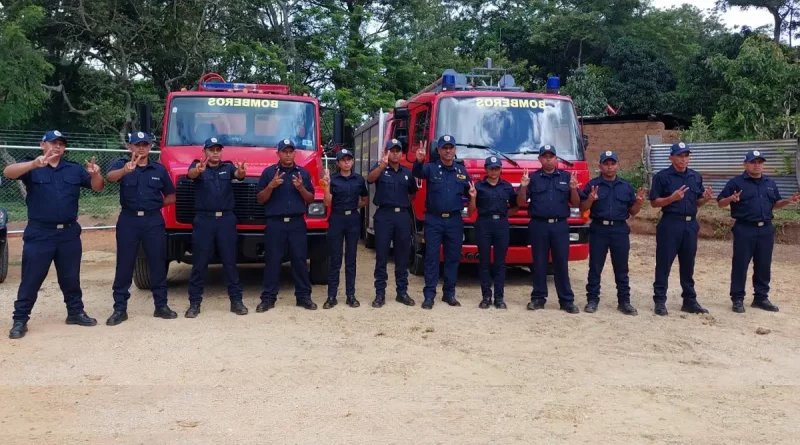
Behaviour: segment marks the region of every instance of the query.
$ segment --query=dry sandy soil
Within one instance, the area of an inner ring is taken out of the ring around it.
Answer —
[[[188,266],[173,266],[170,273],[172,307],[182,315],[176,320],[153,319],[151,299],[146,292],[133,290],[129,321],[114,328],[102,324],[111,311],[110,287],[114,270],[113,233],[84,233],[83,286],[87,311],[102,323],[92,328],[68,326],[53,270],[41,292],[25,339],[14,342],[0,337],[0,443],[7,444],[93,443],[97,444],[416,443],[467,444],[504,443],[669,444],[796,444],[800,442],[800,302],[795,289],[800,259],[795,247],[779,245],[774,258],[772,300],[782,308],[776,315],[749,308],[744,316],[731,313],[728,298],[730,243],[701,240],[696,279],[701,301],[712,311],[710,316],[680,315],[678,289],[670,289],[669,318],[652,316],[653,237],[634,236],[631,260],[634,301],[641,313],[637,318],[616,313],[609,263],[599,313],[571,315],[558,311],[553,286],[547,311],[526,312],[530,275],[525,269],[509,270],[506,311],[477,309],[480,295],[474,269],[461,269],[458,295],[464,307],[451,308],[438,301],[432,312],[391,303],[379,311],[370,307],[374,252],[361,248],[358,290],[363,306],[355,310],[341,304],[332,310],[311,312],[294,307],[287,266],[277,310],[255,314],[261,271],[257,266],[242,269],[250,315],[240,317],[229,313],[219,268],[214,267],[200,318],[186,320]],[[13,266],[8,280],[0,286],[0,311],[9,323],[18,282],[20,239],[11,240]],[[583,307],[587,263],[571,264],[572,284]],[[411,276],[411,294],[419,303],[422,279]],[[314,299],[322,306],[325,287],[314,287]],[[755,334],[758,327],[771,329],[768,335]]]

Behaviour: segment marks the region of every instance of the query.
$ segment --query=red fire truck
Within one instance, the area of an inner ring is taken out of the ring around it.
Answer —
[[[384,141],[395,138],[402,142],[404,155],[401,162],[410,168],[415,160],[415,152],[422,143],[429,147],[427,160],[438,159],[434,144],[440,136],[447,134],[454,136],[457,143],[457,162],[463,163],[474,182],[484,177],[484,159],[496,155],[503,163],[503,178],[518,188],[523,169],[534,171],[542,167],[538,160],[538,147],[547,144],[556,146],[560,161],[557,168],[576,173],[580,184],[586,184],[590,178],[584,154],[588,141],[582,134],[574,105],[569,97],[559,94],[559,78],[548,78],[546,93],[530,93],[515,85],[513,78],[502,69],[492,68],[489,60],[486,68],[476,68],[471,74],[462,74],[447,69],[439,79],[406,101],[399,101],[396,107],[388,113],[381,112],[373,119],[356,130],[354,143],[360,154],[356,160],[356,169],[364,175],[381,158]],[[424,273],[425,183],[421,182],[409,216],[415,228],[413,239],[409,240],[413,245],[410,269],[416,276]],[[532,260],[527,229],[527,207],[510,217],[510,245],[506,260],[507,265],[530,265]],[[588,214],[582,214],[578,208],[573,208],[568,219],[570,226],[570,261],[588,258]],[[476,215],[467,215],[466,198],[462,215],[464,223],[462,262],[477,263],[478,255],[474,227]],[[365,208],[363,234],[367,247],[374,247],[374,205],[371,197],[369,206]],[[374,185],[370,185],[370,196],[374,196]]]
[[[265,219],[263,207],[256,200],[258,180],[263,170],[278,161],[276,146],[279,140],[290,138],[297,148],[295,162],[309,171],[316,190],[315,201],[308,205],[305,218],[308,230],[308,246],[311,283],[322,284],[327,283],[328,261],[326,242],[328,216],[321,189],[316,185],[322,170],[323,147],[321,141],[319,102],[312,97],[291,94],[287,85],[228,83],[218,74],[208,74],[201,77],[197,90],[171,92],[167,98],[162,129],[160,161],[170,173],[176,188],[176,204],[162,210],[166,225],[167,247],[167,265],[173,261],[192,263],[192,223],[194,216],[194,183],[186,176],[192,160],[203,158],[203,142],[210,137],[217,137],[224,145],[223,160],[247,161],[247,178],[233,181],[235,204],[234,213],[237,219],[239,263],[262,263],[264,259],[264,231]],[[139,289],[150,288],[149,271],[141,251],[135,265],[134,282]],[[148,127],[150,113],[144,112],[140,126]],[[341,138],[341,131],[335,131],[334,139]]]

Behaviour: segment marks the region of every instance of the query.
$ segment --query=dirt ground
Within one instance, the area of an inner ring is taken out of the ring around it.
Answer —
[[[0,442],[4,444],[210,444],[229,443],[466,444],[507,443],[664,444],[796,444],[800,439],[800,302],[795,289],[800,256],[792,245],[776,247],[771,299],[782,308],[777,315],[748,308],[745,315],[732,314],[728,299],[730,243],[701,240],[696,279],[700,300],[711,312],[710,316],[681,315],[676,279],[672,279],[667,319],[652,315],[653,237],[634,235],[631,259],[633,300],[641,315],[631,318],[616,312],[610,263],[604,276],[603,299],[599,313],[571,315],[558,311],[552,281],[547,311],[526,312],[531,276],[525,269],[510,269],[506,291],[508,311],[477,309],[480,293],[474,268],[461,269],[458,295],[464,307],[452,308],[438,301],[432,312],[420,310],[422,278],[410,277],[411,294],[419,303],[411,309],[391,301],[381,310],[371,308],[374,251],[359,250],[358,292],[363,306],[355,310],[341,304],[334,309],[310,312],[294,306],[288,266],[284,270],[282,292],[275,311],[255,313],[262,269],[249,266],[241,269],[250,315],[240,317],[229,313],[219,267],[213,268],[200,318],[185,320],[189,266],[174,264],[169,274],[171,306],[182,315],[176,320],[153,319],[151,297],[144,291],[132,290],[129,321],[113,328],[102,324],[111,311],[110,285],[114,275],[113,232],[84,232],[83,284],[86,310],[101,323],[91,328],[64,325],[65,312],[53,270],[44,286],[24,340],[0,339]],[[11,240],[13,268],[7,281],[0,286],[0,310],[9,325],[19,278],[20,238]],[[572,283],[581,307],[585,302],[586,261],[570,264]],[[313,296],[321,308],[326,288],[316,285]],[[772,330],[768,335],[755,334],[758,327]]]

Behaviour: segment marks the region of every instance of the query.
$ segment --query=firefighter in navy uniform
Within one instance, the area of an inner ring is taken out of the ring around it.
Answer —
[[[390,248],[393,244],[395,265],[396,301],[409,306],[414,306],[415,302],[408,294],[408,268],[411,251],[412,225],[409,213],[411,202],[418,189],[416,181],[410,169],[400,164],[402,153],[402,146],[398,139],[392,139],[386,143],[384,154],[380,162],[372,167],[367,178],[368,183],[375,184],[375,194],[373,202],[378,207],[374,215],[376,262],[374,274],[376,296],[371,306],[379,308],[385,304],[385,293],[388,279],[387,266]]]
[[[758,151],[748,151],[744,159],[744,172],[728,181],[726,185],[717,198],[719,207],[723,208],[730,205],[732,218],[736,220],[732,230],[733,236],[733,249],[730,293],[733,312],[744,313],[745,284],[748,267],[752,259],[754,269],[752,279],[754,290],[754,299],[751,306],[768,311],[777,312],[779,308],[770,302],[768,298],[775,230],[772,224],[773,210],[783,208],[791,203],[800,204],[800,193],[796,193],[789,199],[782,199],[775,181],[763,174],[764,156]]]
[[[311,299],[311,287],[307,262],[307,230],[304,216],[307,210],[307,205],[314,200],[314,189],[308,171],[294,163],[295,153],[295,145],[288,139],[284,139],[277,144],[278,163],[267,168],[262,172],[258,186],[257,203],[264,205],[266,219],[265,230],[265,263],[263,287],[260,304],[256,308],[256,312],[264,312],[274,308],[277,298],[282,260],[288,249],[295,289],[296,305],[309,310],[316,310],[317,306]]]
[[[600,155],[600,165],[601,175],[593,179],[586,184],[581,195],[581,213],[591,209],[589,269],[586,288],[587,294],[587,304],[584,311],[591,314],[598,310],[601,276],[606,260],[606,256],[610,252],[617,290],[618,310],[627,315],[639,315],[630,302],[629,268],[630,230],[625,220],[638,214],[646,198],[646,192],[642,187],[636,192],[631,184],[617,176],[618,165],[618,154],[609,150]]]
[[[35,159],[8,165],[2,173],[8,178],[21,180],[27,189],[26,201],[28,214],[28,223],[24,231],[20,286],[14,306],[13,323],[8,338],[21,339],[27,331],[27,323],[41,287],[54,261],[58,280],[67,309],[66,324],[93,326],[98,322],[85,313],[80,285],[80,268],[82,249],[80,236],[81,228],[77,222],[80,187],[101,191],[105,184],[93,157],[84,170],[79,164],[63,159],[68,141],[59,131],[47,131],[39,144],[44,153]]]
[[[201,311],[202,296],[210,258],[215,246],[223,266],[223,275],[230,300],[230,311],[239,315],[245,315],[249,312],[242,302],[242,291],[237,268],[237,220],[233,212],[234,206],[234,195],[231,183],[234,179],[243,180],[246,175],[246,163],[240,162],[221,161],[221,156],[224,146],[213,136],[204,142],[204,160],[193,160],[187,175],[195,183],[195,217],[193,221],[192,244],[192,270],[189,282],[189,301],[190,305],[185,314],[185,318],[196,318]]]
[[[557,169],[556,147],[546,144],[540,148],[538,158],[542,166],[540,170],[529,174],[526,168],[523,172],[518,193],[517,203],[521,208],[529,199],[528,212],[530,219],[528,226],[533,260],[532,268],[533,288],[527,310],[538,310],[544,308],[548,294],[546,278],[549,256],[552,256],[555,285],[559,300],[561,310],[572,314],[579,313],[578,308],[574,304],[574,294],[571,288],[568,272],[569,250],[569,226],[567,222],[571,207],[580,207],[577,178],[567,172]]]
[[[113,293],[114,303],[113,312],[105,324],[111,326],[117,325],[127,320],[127,302],[130,297],[129,289],[131,284],[140,241],[144,250],[149,268],[151,286],[155,306],[154,317],[169,319],[177,318],[177,314],[169,308],[167,296],[167,265],[165,225],[160,209],[175,203],[175,189],[168,172],[162,164],[148,159],[152,144],[150,136],[144,132],[131,133],[128,146],[131,153],[130,159],[121,158],[114,161],[109,167],[109,172],[105,178],[110,182],[119,182],[121,211],[116,226],[117,253],[115,277],[113,284]]]
[[[699,227],[696,218],[698,208],[714,198],[711,187],[704,188],[701,174],[688,168],[690,158],[691,148],[681,141],[672,145],[670,151],[671,166],[658,172],[653,179],[649,197],[653,208],[662,208],[662,216],[657,226],[656,243],[656,262],[654,286],[654,312],[659,316],[668,316],[666,304],[669,274],[676,255],[679,260],[679,270],[683,302],[681,310],[685,312],[699,314],[709,313],[697,301],[693,277]]]
[[[492,156],[485,159],[485,169],[487,174],[484,179],[471,185],[469,192],[470,198],[468,209],[470,214],[477,210],[478,214],[475,224],[475,233],[479,256],[479,276],[481,284],[482,300],[479,304],[479,308],[486,309],[492,305],[492,286],[494,282],[494,306],[499,309],[507,309],[504,299],[505,262],[509,244],[510,230],[508,216],[517,213],[517,194],[512,185],[501,178],[502,164],[497,157]]]
[[[368,193],[365,180],[362,176],[352,171],[354,162],[352,150],[342,149],[336,155],[337,163],[339,171],[331,176],[327,170],[321,184],[325,193],[324,200],[325,204],[331,207],[331,213],[329,219],[328,240],[330,260],[328,282],[328,297],[322,309],[329,309],[337,305],[337,296],[344,245],[346,297],[346,304],[353,308],[361,306],[355,295],[356,258],[358,242],[360,236],[361,222],[359,210],[368,204]]]
[[[461,306],[456,297],[455,289],[463,239],[462,198],[469,196],[470,184],[466,168],[461,164],[455,163],[455,137],[448,135],[439,137],[437,145],[440,160],[424,163],[427,148],[423,145],[418,149],[412,171],[414,177],[427,180],[426,207],[426,214],[424,231],[426,244],[424,274],[425,283],[423,309],[432,309],[439,278],[439,269],[440,247],[444,252],[444,272],[443,301],[451,306]]]

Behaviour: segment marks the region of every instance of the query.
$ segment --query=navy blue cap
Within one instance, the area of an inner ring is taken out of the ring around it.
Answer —
[[[385,150],[388,151],[395,147],[398,148],[402,149],[402,145],[400,141],[397,139],[392,139],[388,141],[387,141],[385,145]]]
[[[144,132],[134,132],[129,135],[129,143],[134,145],[143,142],[152,143],[150,135]]]
[[[765,157],[763,155],[760,151],[756,150],[751,150],[746,153],[745,158],[745,162],[751,162],[757,159],[762,159],[760,160],[766,161]]]
[[[678,155],[686,152],[691,153],[691,147],[687,144],[683,142],[677,142],[672,145],[670,151],[670,156]]]
[[[443,147],[447,145],[451,145],[455,146],[456,142],[455,138],[453,136],[447,135],[443,135],[438,139],[437,148],[439,148]]]
[[[207,149],[214,146],[220,146],[220,148],[224,148],[223,144],[219,142],[219,140],[215,137],[211,137],[206,140],[204,144],[204,149]]]
[[[546,153],[552,153],[553,155],[557,155],[556,148],[555,146],[547,144],[539,148],[539,156],[541,156],[545,154]]]
[[[485,164],[484,166],[486,169],[491,168],[498,167],[502,167],[502,165],[501,160],[494,156],[490,156],[485,159]]]
[[[47,131],[42,138],[43,143],[44,142],[51,142],[57,139],[62,139],[65,143],[67,142],[66,138],[60,131],[56,130],[50,130],[52,131]]]
[[[293,142],[289,139],[285,139],[280,141],[277,145],[277,151],[281,151],[285,149],[290,148],[293,150],[296,148]]]
[[[618,156],[616,152],[610,151],[606,151],[601,154],[600,159],[600,163],[602,163],[609,159],[611,159],[617,162],[619,162]]]
[[[353,154],[352,150],[344,149],[339,150],[336,155],[336,160],[338,161],[347,156],[354,158],[354,154]]]

